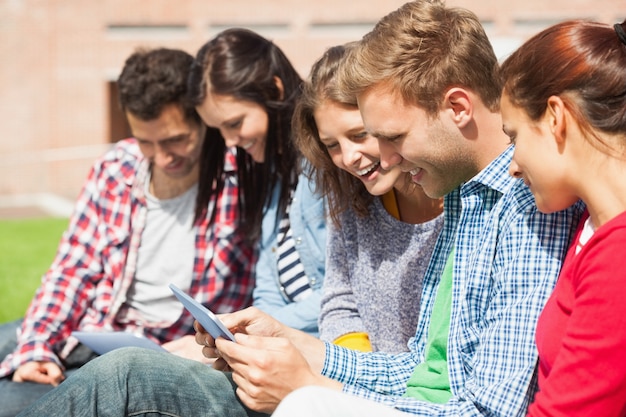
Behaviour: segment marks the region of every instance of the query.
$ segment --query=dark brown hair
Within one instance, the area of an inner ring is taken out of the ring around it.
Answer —
[[[242,219],[241,226],[247,236],[253,240],[259,237],[263,215],[270,202],[273,188],[280,184],[280,194],[277,216],[282,216],[290,200],[290,193],[296,185],[300,167],[300,159],[291,137],[291,119],[302,81],[295,69],[281,50],[274,43],[247,29],[233,28],[222,32],[201,47],[197,54],[189,79],[189,89],[192,100],[196,106],[202,104],[208,94],[230,95],[240,100],[254,102],[263,107],[268,115],[269,123],[265,148],[265,163],[256,163],[241,149],[237,149],[237,169],[239,185],[239,202]],[[196,209],[196,220],[203,217],[211,200],[219,193],[223,186],[224,153],[226,149],[225,141],[218,129],[208,127],[202,151],[202,160]],[[282,93],[277,87],[276,78],[280,78],[284,89]]]
[[[552,96],[559,96],[574,116],[580,127],[598,139],[596,135],[591,134],[593,129],[613,134],[626,134],[626,45],[620,39],[612,26],[594,22],[578,20],[559,23],[535,35],[525,43],[502,64],[501,73],[505,91],[512,104],[524,110],[532,121],[538,121],[546,110],[548,98]],[[626,29],[626,20],[620,26]]]
[[[189,54],[181,50],[162,48],[157,49],[139,49],[127,58],[118,80],[119,98],[121,110],[130,112],[136,117],[144,121],[153,120],[159,117],[166,106],[174,104],[181,107],[187,121],[200,125],[201,120],[187,94],[187,81],[194,58]]]

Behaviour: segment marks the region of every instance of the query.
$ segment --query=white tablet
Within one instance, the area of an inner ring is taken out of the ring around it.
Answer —
[[[212,312],[200,303],[192,298],[172,283],[169,286],[177,298],[181,301],[184,306],[211,336],[215,339],[222,337],[235,342],[234,336]]]
[[[162,346],[145,337],[126,332],[118,331],[87,332],[83,331],[73,331],[72,336],[76,337],[81,343],[88,347],[97,354],[102,355],[112,350],[123,347],[141,347],[163,352],[168,352]]]

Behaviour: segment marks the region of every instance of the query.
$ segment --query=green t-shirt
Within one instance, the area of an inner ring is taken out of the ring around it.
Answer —
[[[447,260],[436,295],[431,316],[425,352],[425,360],[416,366],[412,375],[407,384],[406,396],[433,403],[444,404],[451,398],[450,384],[448,374],[447,357],[447,342],[449,333],[451,309],[453,264],[454,250],[452,250]]]

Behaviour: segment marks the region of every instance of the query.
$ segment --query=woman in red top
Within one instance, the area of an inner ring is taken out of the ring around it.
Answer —
[[[559,23],[534,36],[506,60],[502,67],[504,86],[502,101],[503,128],[516,146],[510,169],[511,175],[521,178],[530,186],[539,209],[544,212],[559,211],[582,199],[589,213],[583,219],[564,263],[558,283],[538,322],[536,339],[540,356],[538,374],[539,390],[528,410],[528,416],[626,416],[626,271],[623,258],[626,243],[626,22],[612,26],[582,21]]]

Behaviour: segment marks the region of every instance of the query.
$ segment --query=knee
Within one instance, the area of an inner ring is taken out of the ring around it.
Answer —
[[[126,347],[112,351],[89,362],[81,368],[80,375],[87,378],[95,377],[102,378],[108,375],[113,376],[117,376],[130,373],[135,369],[145,369],[146,363],[149,359],[147,357],[150,351],[144,349],[133,347]]]

